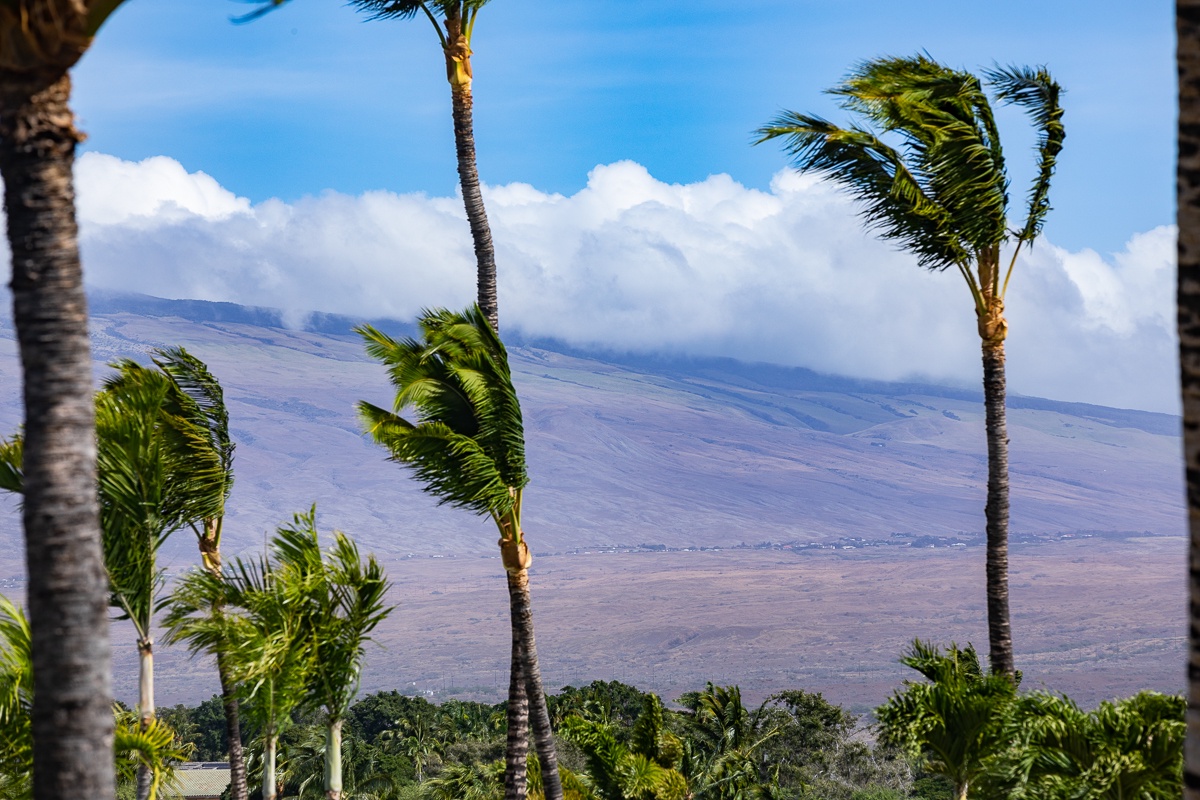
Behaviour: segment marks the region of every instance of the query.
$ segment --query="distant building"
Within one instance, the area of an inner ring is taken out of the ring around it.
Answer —
[[[167,788],[163,793],[164,799],[178,798],[182,800],[219,800],[230,783],[231,768],[227,762],[188,762],[175,766],[175,785]]]

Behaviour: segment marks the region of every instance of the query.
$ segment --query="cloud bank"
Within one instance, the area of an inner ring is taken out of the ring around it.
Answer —
[[[957,272],[926,273],[912,258],[865,233],[852,203],[828,183],[781,171],[766,192],[748,189],[721,174],[690,185],[664,185],[634,162],[595,167],[585,188],[572,196],[548,194],[522,183],[491,187],[484,191],[498,253],[501,326],[578,345],[638,351],[718,355],[804,366],[825,372],[882,379],[918,378],[975,386],[980,379],[979,346],[969,294]],[[355,197],[332,193],[288,203],[274,200],[255,205],[165,156],[134,163],[90,152],[79,160],[76,173],[86,275],[90,286],[176,298],[215,300],[282,308],[299,316],[308,311],[411,318],[428,305],[462,306],[474,299],[474,258],[460,199],[372,192]],[[1009,392],[1161,411],[1177,411],[1173,289],[1175,231],[1162,227],[1132,236],[1122,252],[1106,257],[1092,251],[1068,252],[1043,239],[1019,257],[1007,299]]]

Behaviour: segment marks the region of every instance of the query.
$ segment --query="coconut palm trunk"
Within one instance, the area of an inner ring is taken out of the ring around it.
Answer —
[[[977,312],[978,332],[981,338],[988,470],[985,511],[986,525],[986,593],[987,599],[990,667],[994,673],[1015,676],[1015,667],[1009,609],[1008,567],[1009,506],[1008,438],[1006,420],[1006,385],[1004,344],[1007,332],[1000,272],[999,246],[984,248],[977,255],[978,273]]]
[[[470,227],[477,264],[477,303],[494,328],[498,330],[497,280],[494,248],[479,181],[476,159],[472,114],[473,102],[470,40],[464,29],[460,4],[452,4],[445,19],[446,36],[443,45],[448,79],[451,89],[453,123],[458,172],[465,210]]]
[[[541,768],[544,795],[547,800],[562,800],[562,790],[552,729],[538,662],[530,598],[528,567],[531,560],[527,547],[523,541],[516,547],[502,545],[502,557],[506,567],[513,635],[514,673],[510,687],[523,688],[527,704],[525,725],[518,730],[525,741],[517,744],[525,753],[528,749],[527,730],[531,729]],[[510,744],[513,744],[512,732],[513,712],[510,708]],[[518,558],[512,556],[514,550],[522,553]],[[510,696],[510,707],[514,699]]]
[[[76,144],[80,139],[68,104],[71,86],[64,67],[18,71],[12,67],[11,12],[0,14],[0,110],[0,174],[3,178],[12,268],[13,319],[21,354],[25,413],[24,501],[23,510],[35,687],[32,715],[34,777],[32,790],[36,798],[112,797],[115,788],[112,766],[113,727],[107,609],[107,583],[103,567],[97,495],[92,373],[87,324],[87,312],[77,240],[72,172]]]
[[[1176,0],[1178,81],[1179,92],[1177,189],[1178,241],[1178,287],[1177,291],[1186,486],[1190,535],[1189,560],[1189,641],[1187,726],[1184,769],[1184,797],[1188,800],[1200,800],[1200,0]]]

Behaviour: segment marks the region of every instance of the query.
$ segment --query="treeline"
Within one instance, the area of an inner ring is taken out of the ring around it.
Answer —
[[[945,800],[967,798],[1176,798],[1181,790],[1184,698],[1147,692],[1085,712],[1066,697],[1040,692],[1021,693],[1008,678],[983,672],[973,647],[938,649],[917,641],[903,661],[926,678],[909,683],[876,711],[876,722],[859,718],[815,692],[781,691],[754,708],[744,704],[739,687],[708,686],[680,697],[669,709],[658,696],[617,681],[567,687],[547,698],[555,730],[564,797],[580,800]],[[350,706],[341,751],[345,796],[389,800],[496,800],[503,797],[507,706],[451,699],[441,704],[388,690],[369,695]],[[323,734],[319,717],[296,713],[279,741],[278,796],[320,799]],[[224,760],[228,744],[219,696],[194,707],[176,706],[161,712],[197,760]],[[251,731],[244,742],[251,766],[251,797],[261,798],[261,738]],[[544,798],[537,760],[529,760],[529,797]]]
[[[875,743],[859,718],[815,693],[796,690],[777,693],[755,708],[744,704],[739,688],[713,686],[685,694],[669,709],[658,696],[620,682],[595,681],[584,687],[568,686],[546,698],[556,735],[565,796],[582,799],[703,797],[824,798],[831,800],[886,800],[951,798],[951,784],[938,775],[924,772],[898,746]],[[368,695],[350,706],[341,751],[345,796],[404,799],[502,798],[507,702],[492,704],[452,699],[439,704],[391,690]],[[324,730],[318,716],[298,714],[280,738],[277,773],[279,797],[321,798]],[[225,761],[228,745],[220,696],[197,705],[160,709],[160,718],[175,728],[182,743],[194,749],[194,760]],[[251,776],[251,797],[261,798],[261,787],[255,784],[262,746],[255,731],[247,731],[244,740]],[[537,761],[530,759],[530,797],[542,797]]]

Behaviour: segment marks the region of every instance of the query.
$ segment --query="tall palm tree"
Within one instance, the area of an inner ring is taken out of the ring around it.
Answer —
[[[1188,729],[1185,748],[1184,792],[1187,800],[1200,800],[1200,0],[1176,0],[1177,61],[1178,65],[1177,264],[1177,294],[1185,466],[1190,533],[1189,564],[1190,629],[1188,675]]]
[[[96,479],[92,372],[72,179],[75,149],[83,135],[73,126],[68,71],[86,50],[97,31],[122,0],[6,0],[0,4],[0,164],[12,268],[13,320],[21,355],[25,427],[29,456],[25,469],[28,488],[23,507],[33,657],[37,687],[33,718],[34,794],[40,799],[108,796],[114,791],[111,761],[112,730],[110,657]]]
[[[444,56],[447,79],[451,88],[452,111],[458,171],[465,209],[471,232],[477,263],[477,303],[494,328],[499,330],[495,253],[479,181],[473,127],[471,44],[477,14],[490,0],[350,0],[350,4],[365,12],[373,19],[408,19],[421,15],[432,24]],[[289,0],[264,0],[258,9],[240,19],[248,21],[284,4]]]
[[[155,350],[153,362],[171,381],[178,391],[172,394],[173,405],[168,411],[183,423],[174,427],[191,438],[186,444],[209,455],[203,474],[207,479],[210,503],[201,516],[188,522],[196,537],[203,568],[219,580],[223,572],[220,547],[226,503],[233,484],[233,461],[234,445],[229,430],[229,419],[221,385],[204,364],[180,346]],[[227,648],[218,648],[215,653],[229,745],[230,783],[231,800],[246,800],[248,792],[245,762],[242,746],[238,704],[233,681],[225,664]],[[220,604],[211,609],[216,614],[220,614]]]
[[[478,305],[461,313],[444,310],[424,311],[420,323],[423,339],[397,341],[368,325],[357,329],[366,342],[368,354],[385,364],[397,393],[392,412],[362,401],[358,407],[372,437],[389,451],[391,460],[411,468],[426,490],[448,504],[490,516],[498,527],[501,558],[507,575],[512,631],[512,658],[509,693],[506,797],[522,797],[525,792],[525,756],[531,726],[541,764],[547,800],[562,800],[562,789],[552,731],[538,664],[530,600],[528,569],[532,560],[521,524],[523,489],[527,483],[522,416],[504,346]],[[416,413],[416,424],[399,415],[410,406]]]
[[[325,554],[320,548],[313,507],[309,512],[295,515],[293,525],[280,527],[271,545],[280,594],[297,616],[298,633],[309,658],[306,680],[306,707],[323,712],[326,730],[324,787],[327,800],[339,800],[342,793],[342,726],[358,687],[364,647],[374,629],[394,608],[383,603],[389,584],[374,555],[363,561],[354,542],[341,532],[335,532],[335,542]]]
[[[1029,192],[1024,222],[1017,228],[1009,228],[1007,177],[998,129],[981,79],[967,72],[951,69],[924,56],[878,59],[860,64],[843,84],[829,91],[863,124],[842,128],[816,116],[787,112],[759,130],[760,142],[781,136],[798,169],[821,172],[848,189],[859,202],[867,224],[913,253],[921,266],[938,271],[953,268],[964,278],[972,297],[982,349],[988,464],[986,512],[988,621],[991,669],[1015,677],[1008,599],[1008,443],[1005,414],[1005,294],[1019,251],[1039,235],[1047,212],[1050,181],[1064,137],[1059,100],[1061,89],[1044,68],[1010,67],[984,73],[998,100],[1026,110],[1038,134],[1038,169]],[[1002,262],[1002,245],[1014,242],[1006,267]],[[884,139],[898,139],[899,149]]]

